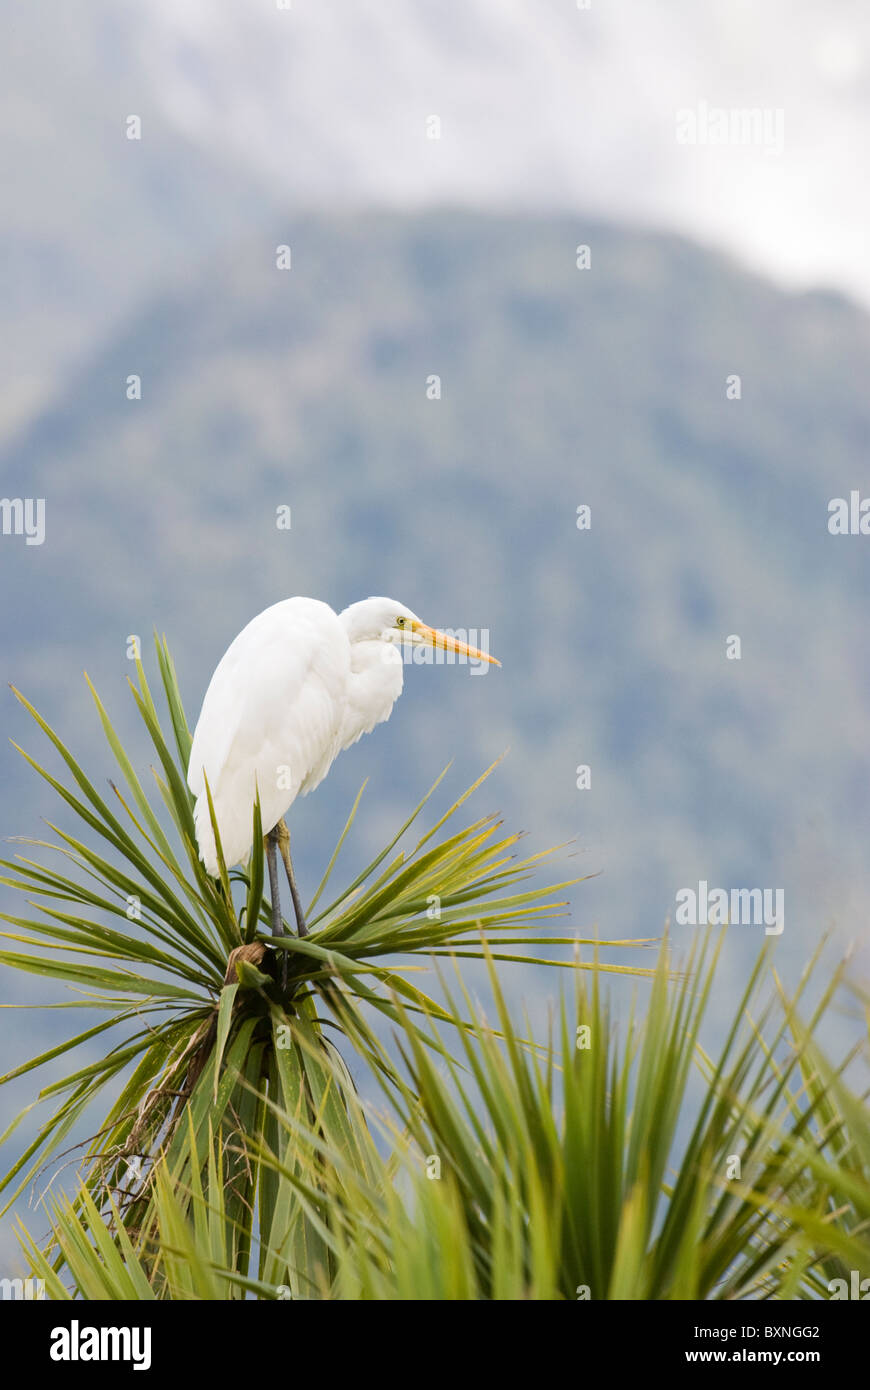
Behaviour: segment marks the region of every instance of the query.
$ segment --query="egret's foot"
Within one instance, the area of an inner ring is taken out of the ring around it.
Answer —
[[[283,819],[278,822],[273,832],[276,836],[289,885],[296,920],[298,935],[303,938],[308,935],[300,897],[296,883],[290,852],[290,833]]]

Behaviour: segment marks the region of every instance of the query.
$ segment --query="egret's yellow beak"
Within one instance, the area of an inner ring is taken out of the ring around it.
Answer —
[[[484,661],[497,666],[502,665],[496,658],[453,637],[428,626],[419,621],[413,624],[413,631],[425,642],[436,648],[454,652],[465,658]]]

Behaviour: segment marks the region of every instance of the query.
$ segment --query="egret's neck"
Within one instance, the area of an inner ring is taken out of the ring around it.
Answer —
[[[342,730],[342,747],[347,747],[389,717],[393,706],[403,688],[403,664],[401,654],[395,647],[381,640],[351,641],[351,672],[347,694],[347,702]]]

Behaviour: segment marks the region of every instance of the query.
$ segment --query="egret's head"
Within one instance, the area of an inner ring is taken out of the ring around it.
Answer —
[[[427,647],[454,653],[466,659],[501,665],[495,658],[449,633],[444,633],[426,625],[407,607],[391,599],[373,597],[354,604],[343,611],[340,616],[346,628],[351,642],[377,641],[400,647]]]

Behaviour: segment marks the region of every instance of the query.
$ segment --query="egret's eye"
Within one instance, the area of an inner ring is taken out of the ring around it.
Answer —
[[[400,628],[404,627],[406,623],[406,619],[403,617],[398,617],[396,620],[396,626]]]

